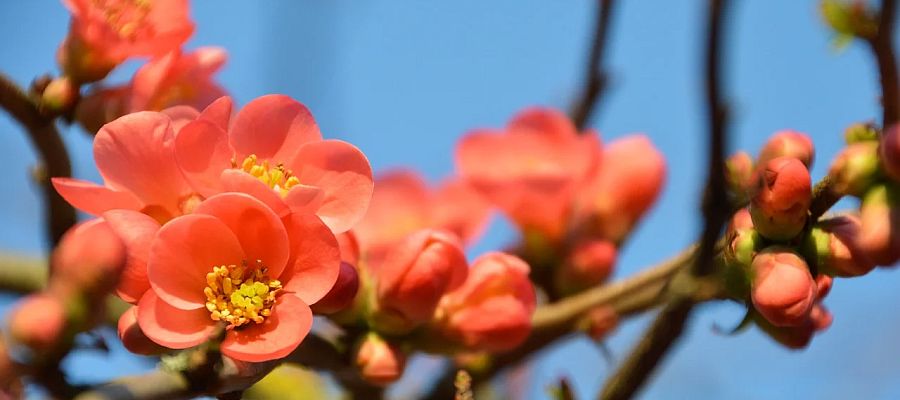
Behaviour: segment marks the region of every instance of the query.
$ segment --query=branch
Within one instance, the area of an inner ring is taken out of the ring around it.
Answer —
[[[592,112],[599,100],[607,82],[607,74],[602,68],[602,59],[606,45],[614,0],[598,0],[595,30],[588,60],[588,65],[585,71],[585,80],[584,90],[571,112],[573,121],[579,130],[583,130],[588,123]]]
[[[704,197],[703,210],[705,222],[692,271],[695,277],[701,278],[713,273],[715,264],[715,251],[717,239],[727,219],[730,207],[727,196],[724,167],[724,153],[726,145],[727,108],[720,96],[720,56],[723,40],[722,29],[726,0],[711,0],[708,17],[705,66],[705,86],[707,110],[710,123],[708,168],[710,172]],[[680,338],[696,300],[684,289],[675,287],[677,297],[659,314],[651,327],[619,369],[608,379],[599,398],[607,400],[632,398],[647,380],[675,342]]]
[[[876,58],[878,67],[882,92],[883,118],[883,128],[887,128],[900,120],[900,83],[898,83],[898,74],[896,60],[892,44],[894,26],[897,16],[896,0],[883,0],[879,19],[878,32],[876,36],[867,40]]]
[[[0,72],[0,107],[6,109],[13,118],[27,131],[29,139],[37,152],[41,163],[41,167],[37,179],[41,187],[45,206],[49,239],[51,244],[55,246],[65,231],[75,223],[76,217],[74,209],[56,193],[50,182],[50,177],[69,177],[71,173],[70,161],[64,144],[54,124],[53,119],[43,116],[36,106],[22,90],[9,78]]]
[[[22,294],[29,293],[41,290],[46,286],[47,278],[47,265],[45,260],[40,258],[18,254],[6,253],[0,252],[0,291],[4,291]]]

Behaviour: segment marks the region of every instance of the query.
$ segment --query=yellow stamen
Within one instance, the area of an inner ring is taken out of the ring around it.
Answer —
[[[240,169],[261,181],[281,195],[286,196],[287,192],[294,186],[300,184],[300,180],[281,164],[270,166],[269,161],[267,160],[260,161],[255,154],[251,154],[240,163]],[[232,163],[236,169],[238,164],[234,160]]]
[[[206,307],[210,314],[211,320],[228,322],[228,329],[251,323],[263,323],[266,317],[270,317],[277,297],[283,288],[280,281],[268,278],[266,274],[267,270],[261,264],[254,268],[249,268],[245,265],[215,266],[206,276],[208,286],[204,288],[204,293],[207,298]]]

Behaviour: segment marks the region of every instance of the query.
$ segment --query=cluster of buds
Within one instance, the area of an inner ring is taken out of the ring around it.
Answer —
[[[212,78],[225,62],[226,54],[222,48],[204,47],[187,52],[181,48],[194,32],[194,25],[189,16],[188,0],[145,1],[114,1],[62,0],[72,16],[68,35],[57,52],[57,58],[63,75],[35,86],[41,110],[50,115],[64,115],[68,120],[75,119],[92,134],[104,124],[126,114],[146,110],[157,111],[177,105],[188,105],[201,109],[226,93]],[[99,84],[91,87],[82,98],[82,86],[103,80],[117,66],[132,58],[150,58],[149,62],[139,68],[128,84],[111,86]]]
[[[68,349],[76,333],[91,329],[105,317],[105,302],[107,294],[115,287],[126,262],[126,253],[124,245],[108,224],[103,219],[94,219],[71,228],[64,236],[51,258],[51,276],[46,289],[23,298],[12,310],[9,319],[9,330],[13,345],[20,346],[27,350],[28,361],[36,363],[51,362],[62,356]]]

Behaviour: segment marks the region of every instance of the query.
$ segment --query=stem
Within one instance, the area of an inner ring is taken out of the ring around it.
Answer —
[[[880,12],[878,32],[874,38],[867,40],[875,56],[878,68],[882,93],[883,117],[883,128],[887,128],[900,120],[900,83],[898,83],[898,72],[892,42],[895,21],[897,16],[896,0],[883,0]]]
[[[70,160],[66,149],[52,118],[48,118],[42,115],[36,105],[29,98],[10,78],[0,72],[0,107],[6,109],[9,113],[25,130],[41,161],[41,169],[36,177],[42,191],[46,213],[48,232],[50,242],[54,247],[61,237],[76,221],[76,217],[74,209],[56,193],[50,182],[50,177],[67,177],[71,176]]]
[[[584,80],[584,90],[571,113],[573,121],[580,132],[588,123],[595,106],[599,101],[607,82],[607,74],[602,68],[602,60],[605,50],[614,0],[598,0],[595,29]]]
[[[4,291],[22,294],[29,293],[41,290],[46,286],[47,278],[47,265],[45,260],[35,257],[9,253],[0,253],[0,291]]]

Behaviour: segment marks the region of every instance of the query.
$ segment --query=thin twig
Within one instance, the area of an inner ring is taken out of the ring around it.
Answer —
[[[881,8],[877,35],[873,38],[867,40],[875,56],[878,67],[882,94],[883,116],[883,127],[886,128],[900,121],[900,83],[898,79],[897,63],[892,43],[894,27],[897,17],[897,0],[883,0]]]
[[[41,188],[44,199],[45,215],[50,242],[54,247],[65,231],[75,223],[76,217],[74,209],[56,193],[50,182],[50,177],[69,177],[71,173],[70,160],[66,149],[52,118],[46,118],[18,85],[5,75],[0,72],[0,107],[6,109],[15,120],[27,131],[29,139],[37,152],[41,161],[41,168],[36,177]]]
[[[726,0],[710,0],[705,60],[705,81],[706,103],[708,107],[709,130],[708,167],[710,173],[704,195],[703,212],[705,222],[692,271],[694,276],[701,278],[714,272],[716,243],[730,210],[727,196],[724,167],[724,153],[727,143],[727,108],[720,96],[720,58],[723,39],[722,31]],[[682,334],[695,303],[690,293],[685,293],[681,290],[675,290],[677,296],[659,314],[651,327],[619,368],[607,381],[599,397],[605,400],[630,399],[640,390]]]
[[[602,58],[604,57],[614,0],[597,0],[595,29],[588,61],[588,65],[585,71],[584,88],[578,101],[572,111],[572,119],[579,130],[583,130],[589,122],[592,112],[595,108],[607,83],[607,74],[602,67]]]

